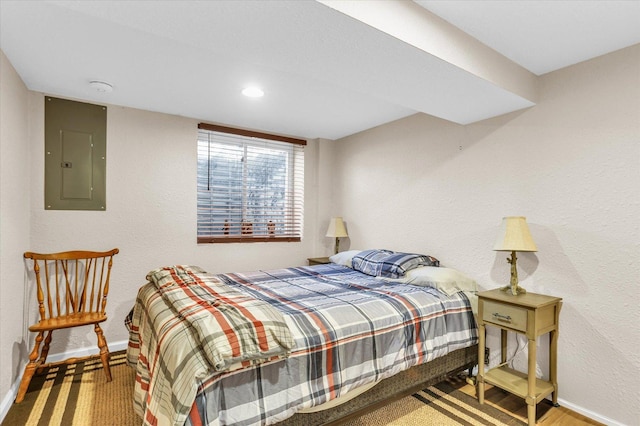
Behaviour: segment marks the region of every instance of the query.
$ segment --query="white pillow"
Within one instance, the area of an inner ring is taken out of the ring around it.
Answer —
[[[352,260],[355,255],[361,252],[361,250],[350,250],[346,251],[340,252],[329,257],[329,260],[333,263],[351,268],[352,268]]]
[[[477,291],[477,282],[460,271],[453,269],[444,267],[424,266],[407,271],[405,277],[397,282],[421,286],[428,286],[433,287],[450,296],[460,291]]]

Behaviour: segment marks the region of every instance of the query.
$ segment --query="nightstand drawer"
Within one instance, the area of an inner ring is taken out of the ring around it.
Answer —
[[[527,328],[527,309],[515,306],[507,305],[487,300],[483,301],[483,321],[500,326],[508,327],[515,330],[526,332]]]

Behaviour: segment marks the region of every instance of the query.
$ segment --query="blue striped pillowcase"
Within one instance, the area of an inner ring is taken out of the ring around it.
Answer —
[[[410,270],[422,266],[439,266],[439,260],[431,256],[411,253],[395,252],[388,250],[376,249],[363,251],[354,256],[352,260],[352,265],[353,269],[368,275],[389,278],[402,278]]]

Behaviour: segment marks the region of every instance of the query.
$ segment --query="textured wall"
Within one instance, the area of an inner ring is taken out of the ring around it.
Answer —
[[[30,124],[33,130],[31,139],[32,171],[31,202],[32,229],[31,250],[49,252],[76,249],[105,250],[118,246],[120,253],[114,259],[107,313],[110,318],[104,327],[108,342],[120,342],[129,338],[122,321],[133,305],[138,288],[145,283],[146,272],[161,266],[173,264],[192,264],[201,266],[212,272],[241,271],[306,264],[306,258],[315,255],[316,204],[312,190],[305,194],[305,233],[308,237],[299,243],[196,244],[196,156],[197,120],[108,105],[107,134],[107,211],[45,211],[43,205],[43,179],[44,145],[43,136],[44,98],[42,94],[30,92],[31,107]],[[97,346],[94,331],[88,327],[83,330],[59,331],[52,344],[51,353],[55,354]],[[305,156],[305,179],[313,189],[317,185],[317,141],[309,141]],[[30,316],[35,319],[36,312],[32,309]]]
[[[559,361],[559,396],[564,403],[603,420],[636,425],[640,415],[637,398],[640,387],[633,372],[640,371],[640,358],[636,355],[640,337],[639,278],[640,158],[640,45],[542,76],[539,105],[526,110],[464,127],[424,115],[416,115],[337,141],[337,179],[341,184],[335,202],[350,225],[351,245],[358,248],[386,248],[425,252],[475,277],[482,288],[489,289],[508,284],[509,270],[505,254],[491,251],[503,215],[526,215],[539,252],[519,254],[519,274],[522,285],[530,291],[555,295],[565,299],[560,320]],[[546,376],[548,361],[546,339],[539,342],[540,369]],[[495,362],[499,348],[497,332],[488,335]],[[516,366],[526,367],[524,353],[516,358]],[[594,386],[607,392],[593,392]],[[510,353],[516,349],[512,339]]]
[[[0,51],[0,325],[0,402],[8,392],[14,381],[21,375],[23,363],[28,356],[26,344],[23,339],[27,336],[23,322],[23,283],[24,271],[22,255],[29,247],[29,203],[28,190],[30,179],[29,173],[28,126],[28,91],[2,51]],[[2,401],[1,411],[11,403],[11,399]]]

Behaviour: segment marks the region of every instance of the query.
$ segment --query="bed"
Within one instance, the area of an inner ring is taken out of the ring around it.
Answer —
[[[177,265],[160,268],[147,274],[148,283],[140,288],[130,319],[127,361],[136,371],[134,407],[145,425],[211,425],[328,424],[352,416],[391,397],[413,392],[429,381],[442,379],[447,373],[467,369],[477,363],[477,330],[473,312],[473,288],[460,289],[445,280],[438,280],[445,287],[419,281],[410,273],[428,269],[440,275],[443,271],[430,256],[427,261],[401,262],[405,269],[386,267],[369,254],[381,251],[363,251],[348,255],[349,263],[335,258],[336,263],[246,273],[210,274],[198,267]]]

